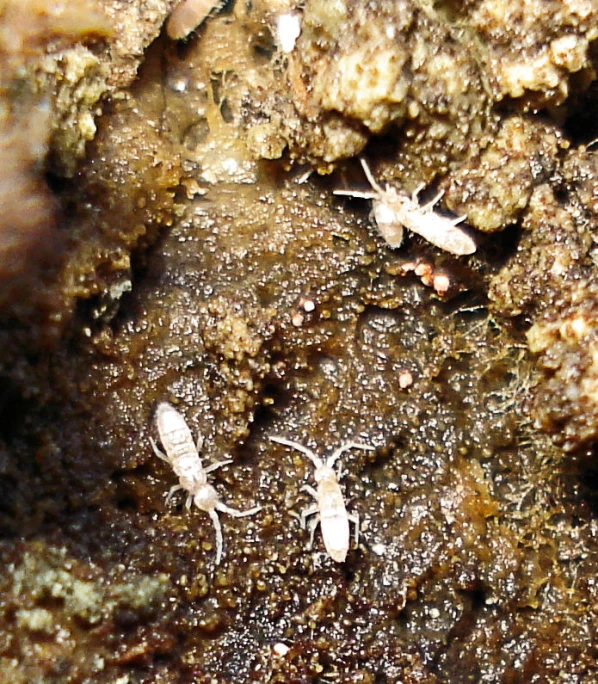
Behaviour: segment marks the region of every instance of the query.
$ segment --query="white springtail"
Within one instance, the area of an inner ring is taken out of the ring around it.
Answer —
[[[372,190],[364,192],[355,190],[335,190],[333,194],[372,200],[372,212],[380,233],[390,247],[396,248],[401,245],[403,238],[403,229],[406,228],[420,235],[439,248],[456,255],[467,255],[476,252],[477,245],[469,233],[459,225],[467,217],[450,218],[437,213],[433,209],[444,193],[438,193],[431,201],[423,205],[418,204],[418,196],[425,185],[420,185],[410,196],[389,185],[383,188],[376,182],[365,160],[359,159]]]
[[[315,467],[314,478],[317,485],[316,491],[307,484],[301,488],[311,494],[317,503],[301,512],[302,528],[306,526],[306,518],[314,514],[317,516],[309,522],[310,536],[310,549],[313,543],[313,538],[317,524],[321,524],[322,534],[326,550],[332,559],[337,562],[344,562],[348,553],[350,536],[349,521],[355,523],[355,542],[357,546],[359,531],[359,516],[347,512],[338,479],[339,477],[333,468],[334,464],[345,451],[356,448],[375,451],[375,447],[355,442],[347,442],[334,451],[325,462],[317,456],[314,452],[300,444],[281,437],[271,436],[272,441],[294,448],[307,456],[313,463]]]
[[[195,444],[190,430],[184,418],[176,409],[166,402],[158,404],[156,412],[156,426],[161,443],[166,453],[161,452],[152,438],[150,437],[152,448],[158,457],[170,464],[179,479],[179,483],[171,488],[167,496],[166,503],[170,501],[173,494],[181,489],[187,492],[186,508],[190,510],[192,503],[211,517],[216,533],[216,564],[220,564],[223,548],[223,536],[217,511],[223,512],[235,517],[241,517],[251,515],[262,509],[260,505],[245,511],[240,511],[230,508],[221,502],[214,487],[207,482],[206,474],[219,467],[231,463],[230,459],[216,463],[204,468],[199,456],[202,443]]]

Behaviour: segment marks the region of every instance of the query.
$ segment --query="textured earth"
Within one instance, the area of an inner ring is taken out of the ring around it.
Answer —
[[[412,683],[419,682],[597,682],[598,568],[597,468],[598,396],[596,292],[598,189],[595,65],[598,8],[590,2],[547,3],[513,1],[434,5],[380,0],[234,3],[208,19],[185,41],[174,43],[160,29],[174,3],[77,2],[72,5],[4,2],[0,31],[2,106],[0,113],[0,282],[0,678],[0,682]],[[334,196],[334,189],[369,190],[356,156],[367,159],[376,178],[409,194],[423,183],[422,203],[444,190],[438,212],[461,215],[479,247],[472,256],[454,257],[408,231],[400,248],[391,250],[376,229],[367,200]],[[223,514],[224,556],[215,566],[215,533],[206,512],[185,509],[182,492],[164,504],[176,475],[151,449],[155,407],[161,400],[173,403],[202,440],[203,465],[229,458],[233,461],[208,476],[224,503],[240,510],[261,504],[261,512],[239,520]],[[360,535],[343,564],[328,557],[318,528],[311,549],[299,515],[314,502],[301,486],[314,483],[312,463],[302,454],[272,441],[273,435],[295,440],[323,457],[350,439],[376,448],[349,451],[341,458],[346,508],[360,517]],[[281,14],[300,24],[301,34],[290,51],[279,21]]]

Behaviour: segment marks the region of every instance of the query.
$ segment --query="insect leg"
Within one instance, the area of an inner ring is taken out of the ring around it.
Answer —
[[[184,488],[179,484],[180,485],[175,485],[171,487],[166,498],[165,504],[168,505],[173,495],[178,491]]]
[[[445,193],[442,191],[432,200],[421,207],[419,207],[419,200],[418,198],[420,193],[425,187],[426,183],[420,183],[411,194],[411,202],[422,211],[431,209],[442,196]]]
[[[320,522],[320,516],[318,515],[309,522],[309,527],[310,537],[308,546],[308,550],[311,550],[313,547],[313,542],[315,534],[315,530]]]
[[[215,529],[216,535],[216,558],[215,563],[216,565],[220,564],[223,548],[223,538],[222,531],[218,515],[215,509],[211,509],[208,513],[213,523]]]
[[[432,211],[434,207],[442,197],[444,195],[444,191],[441,191],[436,195],[428,202],[420,207],[420,212],[425,212]]]
[[[318,496],[316,490],[308,484],[304,484],[301,488],[300,491],[305,491],[308,493],[317,500]]]
[[[156,456],[162,460],[167,462],[169,463],[170,462],[166,455],[159,449],[156,443],[153,439],[154,438],[150,437],[150,442],[153,450]]]
[[[308,517],[319,512],[319,508],[317,504],[314,504],[302,510],[299,517],[300,519],[300,524],[302,529],[306,529],[306,521]]]
[[[204,472],[209,473],[213,471],[222,466],[232,463],[232,459],[225,459],[225,460],[214,463],[204,468]]]

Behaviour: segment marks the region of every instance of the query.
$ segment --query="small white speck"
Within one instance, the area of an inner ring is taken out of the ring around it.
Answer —
[[[439,274],[433,276],[433,286],[436,292],[441,295],[446,294],[450,287],[450,281],[449,277],[445,274]]]
[[[230,174],[236,173],[239,167],[237,161],[231,158],[222,161],[222,168]]]
[[[400,372],[398,380],[399,380],[399,386],[401,389],[405,389],[409,387],[413,384],[413,376],[410,370],[405,369]]]
[[[92,660],[94,668],[96,671],[100,671],[104,669],[105,665],[105,659],[102,657],[96,654],[94,656]]]
[[[415,266],[414,272],[418,277],[423,278],[425,277],[428,278],[431,276],[433,270],[431,264],[425,262],[421,262]]]
[[[309,313],[314,311],[315,309],[315,303],[313,300],[309,299],[305,299],[303,303],[303,305],[304,311]]]
[[[280,46],[281,51],[286,54],[290,53],[294,48],[297,39],[301,33],[300,16],[296,13],[285,13],[278,16],[276,22],[276,30],[278,42]]]
[[[376,555],[380,556],[384,556],[386,553],[386,547],[385,545],[381,543],[377,543],[372,546],[372,550]]]
[[[287,645],[281,642],[277,642],[272,648],[273,652],[279,657],[283,657],[287,654],[290,649]]]
[[[187,79],[183,78],[175,78],[169,83],[171,91],[178,93],[182,93],[186,91],[188,86]]]

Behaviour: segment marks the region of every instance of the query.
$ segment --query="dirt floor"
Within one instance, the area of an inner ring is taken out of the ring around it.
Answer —
[[[596,84],[598,7],[589,1],[549,2],[510,0],[434,5],[407,0],[258,0],[219,7],[184,40],[173,41],[163,27],[174,2],[54,2],[0,2],[0,87],[0,544],[0,683],[365,683],[589,683],[598,681],[598,457],[598,145]],[[217,566],[215,530],[209,516],[178,493],[164,501],[177,476],[152,450],[157,404],[174,405],[202,443],[202,463],[232,460],[207,476],[226,505],[241,510],[260,505],[262,510],[243,519],[220,513],[225,548]],[[315,503],[303,485],[316,486],[313,464],[306,455],[271,438],[293,440],[324,458],[350,440],[373,448],[347,449],[337,464],[348,512],[361,522],[343,563],[327,554],[321,530],[302,529],[300,514]],[[474,253],[455,256],[448,247],[452,230],[472,241]],[[374,195],[358,159],[364,160],[383,195]],[[391,247],[382,236],[405,227],[400,246]],[[434,208],[418,209],[443,191]]]

